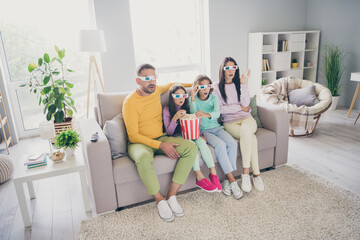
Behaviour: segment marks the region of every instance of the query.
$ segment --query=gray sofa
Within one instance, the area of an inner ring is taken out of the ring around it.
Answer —
[[[119,207],[127,206],[152,199],[147,193],[146,189],[140,179],[134,162],[127,156],[112,160],[109,143],[102,130],[106,121],[112,119],[122,111],[122,105],[124,100],[128,93],[97,94],[97,106],[95,110],[96,119],[90,119],[79,121],[79,130],[81,135],[85,166],[88,183],[96,213],[102,213],[115,210]],[[258,140],[259,160],[260,169],[279,166],[287,163],[288,147],[288,132],[289,126],[287,113],[282,109],[271,107],[270,105],[258,106],[259,117],[265,128],[258,128],[256,135]],[[170,186],[171,181],[176,162],[163,155],[155,156],[154,166],[156,170],[161,187],[161,193],[165,195]],[[195,174],[191,170],[187,182],[179,189],[182,191],[196,187],[195,182]],[[220,181],[224,179],[224,175],[217,161],[213,148],[211,147]],[[234,176],[239,176],[242,170],[240,149],[237,162],[238,168]],[[97,143],[90,142],[91,135],[96,132],[100,133]],[[206,177],[209,173],[205,164],[201,160],[201,168]],[[162,102],[163,106],[167,103],[168,93],[162,94]]]

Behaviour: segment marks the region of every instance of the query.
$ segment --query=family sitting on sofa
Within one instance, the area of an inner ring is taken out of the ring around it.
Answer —
[[[185,183],[192,167],[196,175],[196,185],[207,192],[222,192],[226,195],[232,195],[237,199],[241,199],[243,192],[250,192],[252,187],[249,173],[251,165],[253,172],[252,180],[255,188],[259,191],[263,191],[264,187],[259,170],[257,140],[255,134],[257,127],[257,123],[251,115],[249,106],[250,98],[246,82],[250,74],[250,70],[240,78],[239,68],[235,60],[230,57],[226,57],[221,64],[219,72],[219,82],[214,84],[207,75],[199,75],[193,82],[190,97],[185,88],[192,84],[157,86],[156,82],[157,78],[154,67],[149,64],[143,64],[138,68],[136,80],[138,87],[135,91],[127,96],[123,105],[123,117],[129,139],[128,150],[129,157],[135,162],[139,175],[146,188],[148,193],[154,197],[160,217],[165,221],[173,221],[174,216],[180,217],[184,216],[184,211],[177,201],[176,196],[181,186]],[[164,198],[160,192],[160,186],[153,163],[155,154],[164,154],[177,162],[167,196]],[[201,121],[201,137],[192,141],[186,140],[181,137],[179,119],[183,117],[188,113],[195,114]],[[240,144],[243,169],[241,190],[232,173],[236,170],[237,148],[237,143],[234,138],[241,139]],[[217,158],[226,178],[221,186],[215,168],[213,158],[207,143],[213,147]],[[199,166],[198,151],[200,149],[201,156],[210,171],[209,180],[203,176]],[[169,90],[169,104],[163,110],[161,103],[161,94]],[[165,127],[166,133],[163,132],[163,123]],[[219,116],[223,126],[218,121]]]

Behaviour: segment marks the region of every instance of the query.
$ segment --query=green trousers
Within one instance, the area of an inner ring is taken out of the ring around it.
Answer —
[[[201,156],[207,167],[210,168],[215,166],[213,159],[213,157],[210,149],[206,142],[203,138],[199,137],[198,139],[193,140],[197,146],[201,154]],[[195,160],[193,167],[194,172],[195,171],[199,171],[200,169],[199,159],[198,156]]]
[[[160,186],[155,169],[153,163],[155,154],[165,154],[162,150],[158,149],[154,149],[148,146],[143,144],[134,143],[128,143],[128,152],[129,156],[135,163],[140,177],[142,181],[147,189],[148,194],[153,195],[160,191]],[[172,180],[174,182],[180,184],[184,184],[193,165],[196,157],[198,149],[196,145],[191,141],[186,140],[179,138],[164,135],[156,139],[157,140],[163,142],[170,142],[180,144],[175,148],[181,157],[177,161],[177,162]],[[168,160],[171,161],[175,161],[177,160]]]

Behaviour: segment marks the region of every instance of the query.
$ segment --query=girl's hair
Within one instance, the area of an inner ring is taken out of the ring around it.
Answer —
[[[194,81],[193,85],[191,86],[194,87],[196,85],[200,85],[200,82],[204,80],[208,80],[209,82],[209,84],[213,84],[212,80],[206,75],[200,75],[202,74],[198,75]],[[213,92],[213,88],[211,88],[209,94],[209,95]],[[199,96],[199,91],[197,94],[198,98]]]
[[[176,105],[172,96],[178,89],[180,89],[184,90],[185,95],[187,92],[185,88],[181,85],[180,84],[176,84],[172,86],[169,91],[169,101],[168,106],[170,114],[171,118],[172,117],[176,114],[177,110]],[[189,107],[189,102],[188,98],[185,98],[184,103],[180,108],[186,110],[186,113],[188,113],[190,112]]]
[[[236,65],[237,65],[236,61],[231,57],[225,57],[223,61],[221,62],[219,70],[219,88],[221,95],[222,99],[227,103],[227,96],[225,90],[225,81],[226,83],[225,76],[225,72],[224,68],[228,61],[232,62]],[[235,75],[232,80],[235,85],[238,97],[238,101],[240,101],[241,92],[240,83],[240,73],[239,75],[240,70],[239,68],[235,70]]]

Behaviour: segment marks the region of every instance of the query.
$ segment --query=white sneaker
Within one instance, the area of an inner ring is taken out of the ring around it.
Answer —
[[[179,204],[177,200],[176,196],[171,196],[167,201],[169,206],[173,213],[176,217],[180,217],[184,216],[184,211],[183,209]]]
[[[252,178],[255,189],[259,191],[264,191],[264,185],[261,177],[259,176],[255,177]]]
[[[164,221],[169,222],[173,221],[174,220],[174,216],[173,212],[169,206],[166,200],[161,200],[157,205],[158,212],[160,216]]]
[[[246,174],[242,174],[241,177],[242,180],[241,187],[244,192],[250,192],[252,187],[251,188],[250,175]]]
[[[238,185],[236,181],[232,182],[230,185],[231,191],[233,195],[236,199],[240,199],[243,195],[243,192]]]
[[[224,180],[222,184],[222,190],[223,194],[227,195],[228,196],[232,195],[231,194],[231,191],[230,184],[228,180]]]

